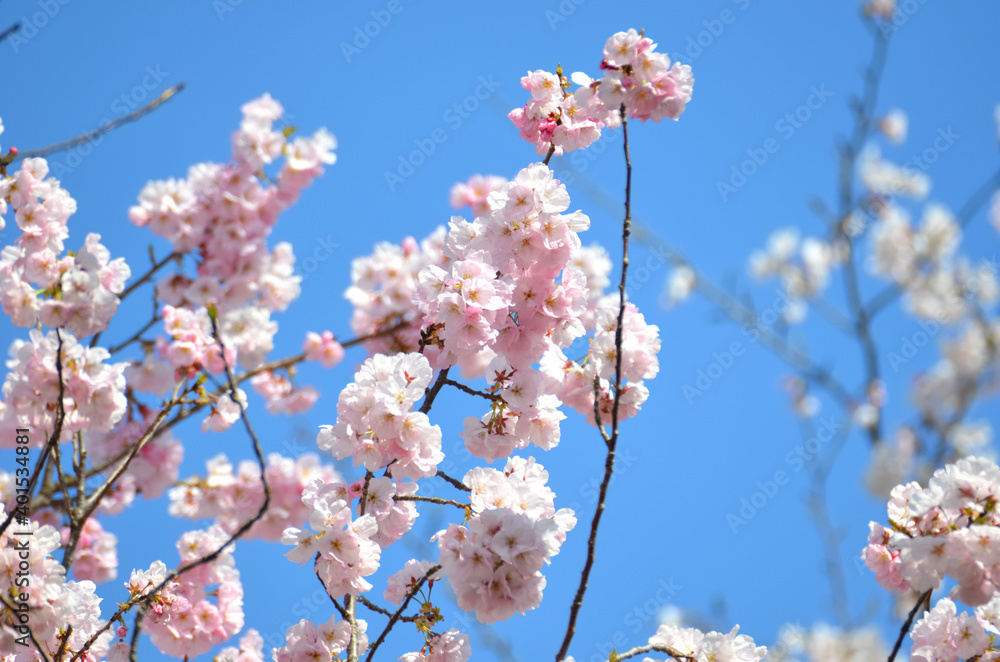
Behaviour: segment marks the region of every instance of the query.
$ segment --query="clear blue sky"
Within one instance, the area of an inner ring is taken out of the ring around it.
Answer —
[[[166,245],[128,223],[126,212],[147,180],[182,176],[193,162],[226,160],[241,104],[269,91],[304,132],[326,125],[339,139],[338,161],[279,223],[272,240],[290,240],[301,260],[330,238],[340,247],[306,279],[301,300],[281,316],[276,357],[296,351],[306,329],[349,335],[349,307],[340,295],[349,283],[349,261],[380,241],[425,236],[450,217],[449,186],[476,173],[512,174],[537,158],[504,115],[527,98],[518,80],[530,68],[596,73],[605,39],[618,29],[639,28],[694,70],[694,98],[680,122],[634,126],[634,213],[719,283],[744,291],[747,257],[776,228],[797,224],[805,234],[823,235],[826,227],[808,208],[811,197],[836,201],[836,142],[851,130],[849,105],[872,49],[855,2],[824,3],[740,1],[616,3],[576,0],[488,4],[399,0],[400,11],[366,43],[354,39],[390,3],[190,1],[163,3],[6,0],[0,6],[0,28],[27,16],[31,39],[0,44],[7,80],[0,113],[6,128],[0,144],[29,150],[77,135],[182,81],[188,89],[153,114],[106,137],[79,163],[57,154],[63,184],[80,203],[70,225],[71,247],[96,230],[113,253],[141,266],[148,243],[164,254]],[[734,626],[768,644],[785,621],[806,625],[833,618],[816,529],[807,514],[808,471],[790,471],[791,480],[734,536],[725,517],[787,463],[785,457],[803,441],[780,384],[786,367],[755,343],[693,404],[681,392],[732,343],[747,338],[698,298],[670,313],[657,307],[667,269],[652,259],[648,282],[633,288],[633,299],[662,333],[661,369],[642,415],[623,426],[620,472],[612,487],[588,599],[571,653],[588,662],[617,635],[619,648],[642,644],[655,629],[655,611],[666,602],[714,616],[717,628]],[[927,171],[934,183],[930,198],[957,209],[998,164],[993,106],[1000,100],[1000,47],[996,38],[1000,6],[987,0],[911,0],[906,22],[894,32],[878,110],[902,107],[910,114],[910,140],[883,153],[901,163],[932,145],[940,129],[959,136]],[[475,660],[489,660],[488,636],[504,637],[519,660],[547,659],[557,651],[580,570],[604,452],[598,434],[570,415],[558,449],[533,453],[550,472],[558,506],[579,505],[580,524],[548,570],[543,607],[473,637]],[[304,614],[321,623],[334,613],[312,574],[283,558],[284,547],[240,543],[236,555],[246,589],[247,624],[270,638]],[[876,599],[874,621],[889,628],[887,595],[854,560],[865,541],[869,519],[884,519],[884,504],[864,495],[861,482],[869,445],[855,432],[831,477],[831,515],[844,536],[842,550],[854,616]],[[174,539],[192,523],[166,520],[166,502],[159,500],[104,523],[120,537],[120,579],[101,589],[106,613],[125,596],[120,581],[157,558],[175,564]],[[590,214],[593,224],[583,242],[602,242],[619,262],[620,212],[599,207],[595,194],[606,190],[620,208],[625,173],[616,136],[602,154],[584,153],[572,160],[599,189],[571,180],[572,205]],[[252,414],[268,452],[290,443],[311,450],[317,425],[334,423],[336,396],[364,356],[356,351],[336,370],[305,369],[302,374],[324,393],[314,410],[294,419],[268,417],[257,400]],[[915,374],[937,357],[927,349],[893,375],[885,357],[918,329],[915,322],[891,311],[874,325],[890,390],[887,429],[909,418],[908,389]],[[799,331],[816,357],[853,386],[860,380],[859,349],[813,316]],[[249,443],[239,432],[202,436],[195,425],[176,431],[188,451],[181,475],[204,472],[204,459],[224,450],[234,461],[250,457]],[[481,409],[462,394],[445,393],[431,416],[445,430],[444,452],[456,453],[460,419]],[[746,184],[723,201],[715,183],[771,137],[781,146]],[[390,190],[385,174],[438,128],[447,137],[415,172]],[[962,246],[973,259],[994,257],[998,239],[980,211]],[[382,556],[391,573],[444,524],[428,509],[415,526],[416,547],[395,549]],[[778,123],[822,87],[831,95],[791,136]],[[416,634],[401,628],[385,657],[416,649]],[[453,107],[468,101],[486,80],[490,96],[463,117]],[[753,286],[763,307],[770,304],[776,284]],[[975,409],[970,418],[1000,419],[990,404]],[[636,246],[633,265],[646,265],[649,248]],[[0,342],[28,335],[3,325]],[[829,298],[843,307],[842,291],[835,285]],[[878,285],[866,276],[861,285],[870,296]],[[570,159],[556,160],[556,173],[567,173]],[[142,659],[158,657],[146,640]],[[374,581],[380,596],[385,572]]]

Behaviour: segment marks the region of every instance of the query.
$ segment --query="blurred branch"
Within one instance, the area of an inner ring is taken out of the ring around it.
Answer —
[[[830,584],[834,615],[840,627],[848,630],[852,622],[850,614],[846,579],[840,549],[842,539],[835,529],[830,516],[827,498],[827,484],[829,476],[849,436],[850,427],[844,425],[837,433],[827,456],[818,463],[811,476],[811,490],[809,498],[809,507],[823,547],[825,559],[825,571]],[[803,427],[803,439],[809,439],[808,431]]]
[[[888,49],[888,36],[869,19],[868,24],[875,40],[874,51],[869,65],[865,72],[863,97],[855,106],[855,124],[851,141],[841,147],[839,194],[839,218],[847,219],[857,206],[854,193],[854,182],[857,157],[869,137],[880,84],[886,61]],[[861,295],[854,252],[854,239],[844,231],[842,224],[837,223],[835,232],[847,241],[848,249],[843,271],[845,288],[849,306],[861,348],[865,371],[866,387],[879,379],[878,353],[871,331],[871,321]],[[867,430],[873,445],[881,440],[881,420]]]
[[[11,36],[18,31],[21,27],[21,23],[18,21],[13,24],[2,32],[0,32],[0,43],[6,39]]]

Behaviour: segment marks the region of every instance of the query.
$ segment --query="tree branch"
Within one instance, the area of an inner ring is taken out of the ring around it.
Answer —
[[[96,129],[66,141],[33,150],[20,151],[15,158],[26,158],[43,157],[58,152],[67,150],[100,137],[114,130],[123,125],[139,119],[165,102],[184,89],[185,83],[179,83],[165,91],[158,97],[148,104],[134,111],[105,124]]]

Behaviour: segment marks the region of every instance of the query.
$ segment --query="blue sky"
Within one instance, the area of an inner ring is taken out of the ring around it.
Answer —
[[[0,44],[8,79],[0,111],[6,129],[0,144],[28,150],[69,138],[122,115],[182,81],[186,91],[150,115],[105,137],[85,155],[57,154],[50,160],[80,208],[69,224],[72,238],[99,231],[113,254],[142,265],[148,244],[165,254],[165,244],[128,223],[126,212],[147,180],[181,176],[196,161],[226,161],[241,105],[267,91],[283,103],[291,123],[308,133],[324,125],[338,137],[338,160],[278,225],[272,239],[291,241],[301,261],[333,242],[337,248],[305,275],[302,298],[281,316],[276,357],[296,351],[306,330],[328,329],[348,337],[350,309],[340,295],[349,283],[349,262],[379,242],[425,236],[449,218],[448,189],[476,172],[511,176],[537,158],[504,115],[527,98],[518,81],[527,70],[564,68],[596,75],[606,37],[619,30],[642,27],[661,49],[694,68],[694,98],[680,121],[632,127],[633,214],[730,292],[753,291],[762,310],[773,302],[777,283],[750,284],[746,257],[777,228],[797,224],[805,235],[825,235],[825,225],[809,208],[813,197],[836,203],[837,144],[852,128],[849,106],[873,47],[855,4],[746,0],[616,3],[576,0],[486,5],[452,2],[243,2],[236,0],[158,3],[7,0],[0,5],[0,29],[25,16],[23,38]],[[644,643],[655,629],[655,613],[667,603],[710,615],[716,628],[735,625],[766,645],[786,621],[806,626],[833,617],[818,535],[805,507],[809,471],[786,458],[819,430],[799,430],[781,388],[784,364],[697,298],[670,312],[657,304],[668,269],[650,246],[634,245],[632,298],[663,337],[659,372],[642,415],[626,423],[588,598],[571,653],[588,662],[614,642],[620,649]],[[995,38],[1000,6],[988,1],[910,0],[894,32],[877,110],[903,107],[911,120],[907,143],[882,151],[900,164],[930,148],[942,130],[955,138],[925,170],[934,182],[930,198],[956,210],[997,167],[997,130],[992,110],[1000,98],[1000,46]],[[558,506],[577,507],[581,523],[548,569],[543,607],[473,637],[475,659],[491,659],[489,637],[502,637],[520,661],[556,654],[584,557],[585,538],[603,465],[603,443],[572,414],[556,450],[533,453],[549,471]],[[321,623],[333,613],[311,573],[282,558],[283,547],[250,541],[235,553],[246,589],[247,624],[271,637],[305,615]],[[830,509],[839,532],[852,614],[859,615],[875,600],[873,621],[891,631],[887,595],[855,561],[871,519],[884,519],[884,505],[862,492],[869,443],[853,432],[830,478]],[[600,242],[619,263],[623,168],[620,136],[612,134],[590,151],[552,161],[574,202],[593,219],[583,243]],[[313,450],[316,426],[334,422],[337,394],[364,356],[356,350],[334,371],[306,368],[301,375],[324,393],[314,410],[295,419],[269,417],[258,404],[252,415],[268,450]],[[159,500],[104,523],[120,537],[121,579],[156,558],[175,563],[173,541],[191,523],[165,520],[166,502]],[[874,327],[889,388],[888,430],[911,418],[907,392],[917,372],[935,362],[937,351],[925,349],[894,373],[886,358],[920,328],[896,309],[878,318]],[[849,385],[862,379],[859,348],[813,315],[794,335]],[[249,443],[239,432],[202,436],[195,425],[176,431],[188,450],[181,476],[204,472],[204,460],[222,451],[234,460],[250,457]],[[444,431],[444,452],[459,455],[461,418],[482,412],[463,393],[445,392],[431,414]],[[779,470],[790,480],[735,534],[726,518]],[[414,529],[415,545],[383,554],[389,572],[426,549],[443,516],[426,509]],[[998,238],[981,210],[967,232],[962,249],[975,260],[994,257]],[[720,195],[718,183],[770,140],[779,146],[737,191]],[[745,349],[701,396],[689,401],[683,392],[736,341]],[[413,172],[399,171],[400,161],[433,135],[445,137]],[[401,629],[384,653],[391,657],[416,648],[415,633]],[[125,595],[118,580],[100,589],[107,608]],[[126,337],[137,310],[126,306],[113,338]],[[797,127],[786,120],[813,97],[813,110]],[[995,405],[975,408],[970,419],[1000,420]],[[823,415],[840,424],[843,416],[825,400]],[[0,342],[27,334],[2,325]],[[844,309],[843,291],[835,284],[828,298]],[[861,284],[868,297],[881,288],[866,275]],[[146,640],[142,659],[158,656]]]

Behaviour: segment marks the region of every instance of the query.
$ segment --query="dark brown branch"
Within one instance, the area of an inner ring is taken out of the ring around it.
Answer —
[[[501,396],[497,394],[493,394],[473,389],[459,382],[447,378],[444,383],[468,394],[476,396],[495,402],[502,400]]]
[[[331,600],[343,620],[348,621],[348,612],[337,600],[330,596],[329,591],[325,583],[319,573],[317,565],[320,558],[320,554],[318,551],[314,559],[314,573],[320,583],[323,587],[325,592]]]
[[[441,389],[448,380],[449,367],[440,371],[437,379],[434,384],[427,389],[424,401],[419,411],[425,414],[429,412],[437,396]]]
[[[121,351],[133,343],[141,339],[143,334],[162,320],[158,315],[154,315],[146,324],[129,338],[126,340],[108,349],[109,353],[113,355]]]
[[[899,651],[903,640],[910,629],[917,613],[922,605],[926,603],[929,609],[930,604],[930,600],[933,589],[930,589],[920,595],[918,601],[909,614],[901,629],[892,651],[888,658],[888,662],[894,662],[895,658]]]
[[[358,662],[359,657],[358,646],[358,626],[356,616],[356,611],[357,597],[348,593],[345,597],[345,604],[346,618],[350,626],[351,630],[350,638],[348,644],[347,658],[348,662]],[[364,516],[366,511],[370,485],[373,473],[367,470],[362,488],[362,492],[359,504],[359,516]]]
[[[404,600],[398,609],[394,612],[385,628],[371,647],[366,658],[366,662],[371,662],[375,653],[379,647],[384,641],[395,624],[401,620],[403,613],[411,600],[422,587],[424,583],[428,580],[429,576],[441,569],[440,564],[435,564],[417,581],[407,594]]]
[[[597,506],[592,520],[585,563],[578,588],[570,608],[570,617],[562,644],[556,656],[556,662],[560,662],[566,657],[576,630],[576,623],[588,585],[589,577],[596,558],[596,545],[599,526],[605,507],[607,493],[613,475],[618,434],[620,400],[623,392],[622,375],[622,365],[624,322],[626,306],[626,285],[629,260],[629,239],[631,232],[631,191],[632,169],[630,158],[626,108],[623,103],[620,109],[622,122],[626,171],[625,200],[625,211],[622,234],[623,251],[622,270],[619,286],[619,307],[615,337],[616,360],[613,404],[611,414],[611,428],[610,437],[603,429],[599,417],[597,385],[595,380],[595,420],[608,448],[604,477],[600,488]]]
[[[129,658],[130,662],[137,662],[137,650],[141,632],[142,624],[145,614],[145,607],[140,607],[137,612],[130,642],[130,649]]]
[[[447,474],[439,469],[436,474],[439,477],[443,479],[450,484],[460,490],[467,492],[471,492],[471,488],[470,488],[463,483],[452,477]]]

